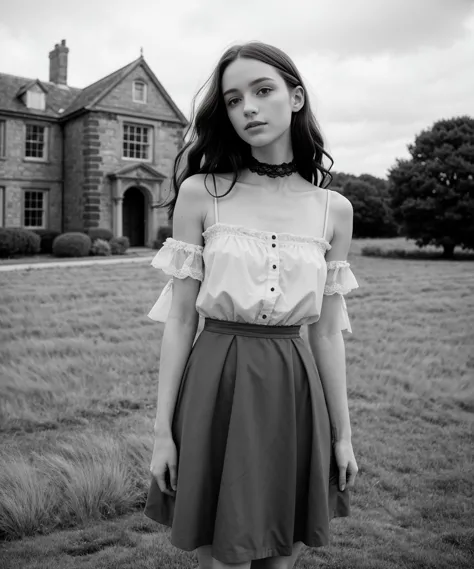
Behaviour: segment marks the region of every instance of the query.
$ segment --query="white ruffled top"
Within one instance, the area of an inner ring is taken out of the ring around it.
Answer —
[[[340,298],[340,310],[333,328],[352,332],[344,295],[359,286],[346,260],[325,261],[325,253],[332,248],[329,242],[322,238],[255,230],[240,226],[216,222],[203,233],[204,247],[168,238],[152,261],[151,265],[171,276],[160,296],[148,315],[153,320],[165,322],[171,306],[173,279],[190,277],[202,282],[196,302],[196,309],[200,316],[221,320],[268,325],[301,325],[315,323],[320,317],[324,295],[338,294]]]

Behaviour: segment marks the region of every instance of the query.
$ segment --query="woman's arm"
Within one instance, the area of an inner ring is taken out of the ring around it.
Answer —
[[[340,487],[342,491],[346,484],[346,474],[350,473],[346,486],[352,486],[357,472],[357,467],[352,450],[351,437],[352,437],[347,396],[345,347],[338,316],[341,309],[340,303],[344,301],[338,293],[330,295],[324,295],[320,318],[317,322],[308,326],[308,341],[319,372],[327,403],[340,474]],[[334,229],[331,243],[332,249],[327,253],[326,261],[347,259],[352,237],[353,221],[353,211],[351,203],[344,196],[332,191],[331,210],[331,217]]]
[[[352,436],[347,398],[346,375],[345,348],[342,332],[337,332],[329,336],[313,336],[309,328],[309,342],[321,379],[328,407],[334,443],[343,440],[350,442]]]
[[[199,318],[195,306],[196,299],[200,288],[201,281],[188,277],[184,279],[174,278],[173,283],[173,292],[171,308],[165,325],[162,340],[158,381],[157,413],[154,428],[155,438],[171,438],[171,427],[177,396],[185,366],[191,350],[196,333]],[[199,176],[192,176],[184,181],[180,188],[173,217],[173,238],[179,241],[202,246],[203,194],[202,183]]]

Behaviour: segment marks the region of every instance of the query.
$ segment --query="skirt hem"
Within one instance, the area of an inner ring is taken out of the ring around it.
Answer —
[[[283,547],[278,547],[255,550],[249,550],[243,554],[230,557],[215,550],[212,551],[213,558],[222,563],[231,564],[238,564],[269,557],[282,556],[291,556],[293,551],[293,546]],[[170,540],[171,545],[183,551],[192,552],[198,548],[204,546],[212,546],[212,539],[195,539],[193,545],[179,543],[171,537]],[[326,547],[329,543],[329,539],[321,540],[309,540],[305,538],[295,538],[293,543],[301,542],[306,546],[312,548]],[[166,521],[162,521],[145,512],[145,516],[159,524],[167,527],[172,528],[172,523]],[[336,511],[330,519],[349,517],[349,514],[338,514]]]

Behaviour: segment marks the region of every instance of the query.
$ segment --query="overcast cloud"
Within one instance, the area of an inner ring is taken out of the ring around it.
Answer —
[[[48,52],[63,38],[70,48],[68,83],[76,87],[84,87],[137,58],[143,46],[145,59],[183,112],[189,116],[192,97],[209,75],[222,52],[231,44],[256,39],[272,43],[286,51],[293,59],[303,75],[318,120],[335,163],[334,170],[358,174],[365,172],[384,177],[396,159],[408,156],[406,148],[416,134],[437,120],[463,114],[474,115],[474,2],[469,0],[182,0],[175,2],[143,0],[135,5],[125,0],[42,0],[40,10],[35,0],[17,0],[2,9],[0,24],[0,72],[48,80],[49,66]]]

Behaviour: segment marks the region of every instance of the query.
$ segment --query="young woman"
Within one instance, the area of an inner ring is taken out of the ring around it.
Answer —
[[[341,194],[324,189],[331,175],[323,165],[323,143],[300,75],[290,58],[277,48],[257,42],[229,48],[219,61],[193,123],[193,136],[177,157],[174,176],[175,196],[169,207],[173,218],[173,238],[168,239],[151,263],[172,277],[148,316],[166,323],[162,341],[151,484],[144,514],[160,523],[172,527],[171,543],[182,550],[197,550],[200,569],[292,568],[303,543],[313,548],[327,544],[329,519],[349,515],[349,491],[358,470],[352,447],[346,387],[345,350],[341,330],[351,330],[343,295],[358,286],[346,260],[352,238],[352,206]],[[194,344],[199,314],[205,318],[204,329]],[[178,177],[179,164],[184,155],[187,164]],[[307,341],[301,335],[301,326],[307,326]]]

